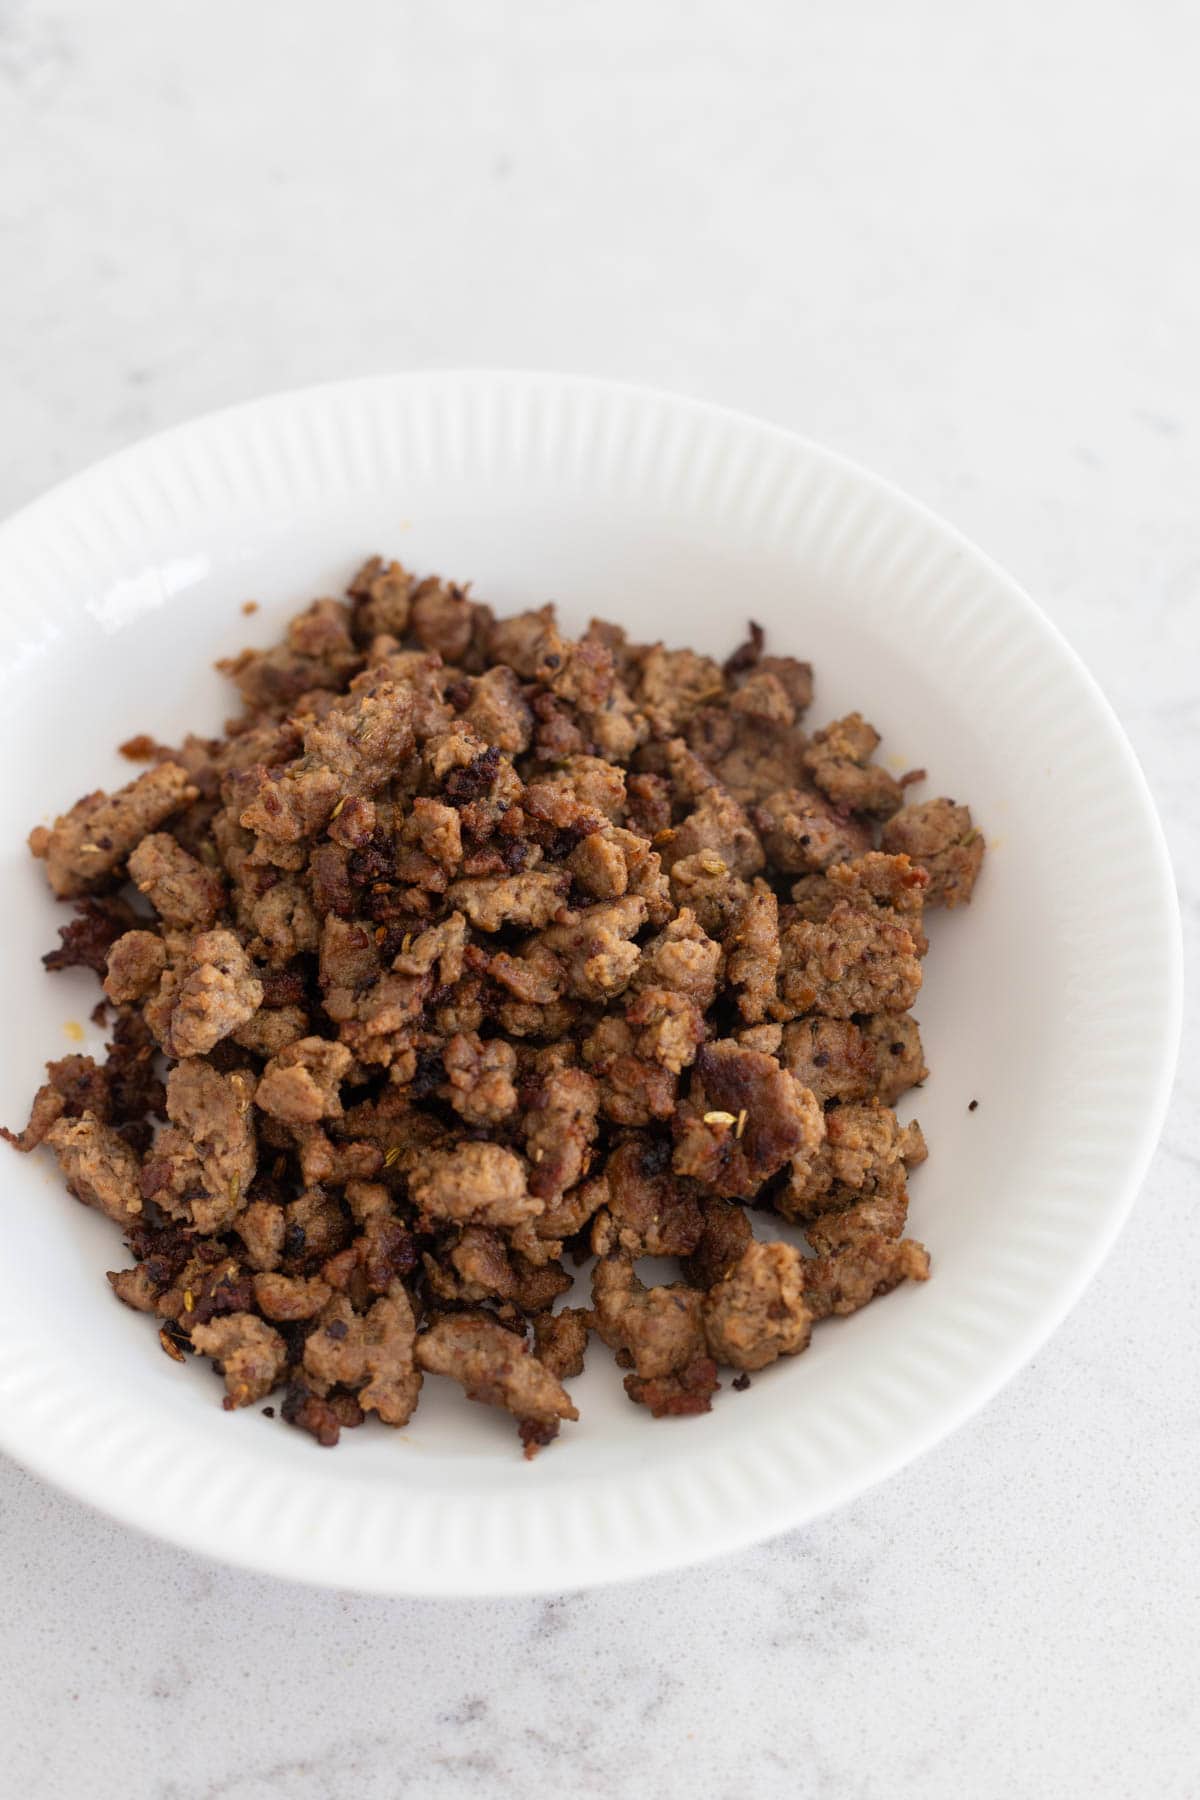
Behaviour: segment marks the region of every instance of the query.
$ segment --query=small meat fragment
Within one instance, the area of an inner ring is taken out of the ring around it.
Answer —
[[[636,972],[636,985],[640,988],[659,988],[686,996],[703,1012],[710,1006],[715,998],[723,961],[721,947],[706,935],[691,911],[684,907],[665,928],[645,945]]]
[[[488,961],[489,977],[518,1001],[530,1006],[547,1007],[565,992],[565,976],[560,959],[539,939],[530,939],[524,946],[519,956],[513,956],[503,951],[495,953]]]
[[[237,1216],[233,1222],[233,1228],[241,1238],[245,1249],[245,1260],[252,1269],[263,1271],[278,1270],[283,1254],[287,1222],[283,1206],[270,1201],[258,1199],[251,1202]]]
[[[45,968],[51,972],[73,967],[86,967],[101,975],[105,974],[110,949],[135,920],[132,910],[118,896],[108,896],[99,900],[88,898],[75,902],[76,917],[59,929],[60,944],[57,948],[44,954],[41,960]]]
[[[99,1068],[91,1057],[72,1055],[46,1063],[48,1079],[36,1092],[27,1126],[18,1134],[0,1127],[0,1134],[17,1149],[27,1153],[42,1143],[50,1129],[59,1118],[77,1119],[88,1113],[100,1124],[112,1123],[112,1099],[107,1071]]]
[[[496,1124],[517,1109],[517,1094],[513,1079],[516,1068],[516,1053],[510,1044],[501,1039],[482,1040],[476,1032],[460,1033],[450,1037],[441,1053],[447,1081],[439,1091],[461,1117],[472,1125]]]
[[[347,676],[341,662],[353,659],[353,642],[350,631],[351,615],[349,609],[341,602],[328,597],[315,600],[288,622],[285,644],[296,655],[309,657],[326,665],[322,673],[335,676],[333,682],[311,679],[309,687],[342,686]]]
[[[457,662],[464,656],[471,642],[475,608],[461,589],[432,577],[419,583],[411,595],[410,631],[426,649],[439,653],[447,663]]]
[[[385,1219],[391,1210],[391,1197],[389,1189],[382,1183],[358,1180],[347,1182],[345,1190],[345,1198],[357,1223],[363,1227],[376,1218]]]
[[[302,1007],[288,1005],[276,1008],[263,1007],[232,1034],[232,1042],[250,1051],[256,1056],[266,1059],[274,1057],[309,1032],[309,1016]]]
[[[734,875],[722,859],[712,852],[703,852],[678,860],[672,865],[669,891],[676,906],[691,909],[705,932],[719,942],[726,939],[752,890],[749,883]]]
[[[525,680],[533,680],[541,668],[549,669],[549,657],[554,656],[561,658],[564,642],[557,630],[554,605],[550,603],[535,611],[529,611],[496,621],[489,628],[486,643],[488,657],[491,662],[506,665]]]
[[[278,768],[255,765],[236,778],[240,824],[268,840],[290,845],[315,833],[327,823],[337,803],[348,796],[370,797],[393,775],[414,746],[412,694],[388,681],[380,681],[372,691],[359,691],[348,711],[333,710],[308,725],[303,735],[303,756]]]
[[[763,868],[765,860],[763,846],[744,809],[723,786],[713,784],[702,793],[696,807],[667,838],[660,847],[665,867],[669,869],[679,860],[703,853],[718,856],[736,875],[748,878]]]
[[[405,821],[402,833],[402,841],[420,848],[443,871],[454,871],[463,860],[462,823],[459,810],[435,800],[418,797],[413,800],[411,812]]]
[[[743,1206],[707,1195],[699,1201],[702,1221],[701,1235],[693,1251],[682,1263],[684,1276],[692,1286],[708,1290],[736,1264],[752,1240],[751,1226]]]
[[[267,961],[275,968],[283,967],[299,955],[316,949],[319,942],[320,925],[304,885],[297,878],[285,877],[277,880],[250,907],[249,922],[254,934],[248,947],[253,955]]]
[[[87,1112],[77,1119],[61,1117],[47,1130],[44,1140],[53,1150],[70,1191],[86,1205],[104,1213],[112,1221],[126,1228],[142,1210],[141,1165],[135,1152],[115,1130],[101,1123]]]
[[[669,828],[671,821],[671,800],[669,783],[660,775],[652,773],[641,773],[627,777],[627,794],[630,826],[645,837],[652,840],[661,832]]]
[[[739,1013],[747,1023],[756,1023],[770,1017],[776,998],[777,977],[781,956],[777,898],[766,882],[758,880],[741,905],[729,932],[723,941],[726,954],[726,981],[735,992]]]
[[[618,1146],[609,1156],[598,1184],[603,1188],[602,1210],[594,1218],[591,1237],[592,1251],[601,1256],[618,1249],[632,1256],[687,1256],[700,1244],[703,1228],[702,1212],[693,1191],[670,1172],[670,1145],[665,1140],[634,1138]]]
[[[367,562],[350,583],[347,592],[356,603],[353,621],[354,634],[360,642],[368,643],[374,638],[385,634],[400,639],[408,626],[411,593],[415,579],[397,562],[384,563],[382,558],[374,557]]]
[[[416,1363],[427,1373],[446,1375],[459,1382],[469,1399],[505,1409],[521,1422],[544,1428],[549,1437],[556,1434],[561,1420],[575,1420],[580,1416],[559,1381],[536,1357],[528,1353],[522,1340],[496,1323],[478,1315],[458,1314],[438,1319],[416,1342]],[[535,1445],[548,1439],[522,1434],[529,1454]]]
[[[349,610],[333,599],[319,599],[290,621],[285,640],[267,651],[245,649],[236,658],[219,661],[217,668],[234,681],[246,705],[254,711],[280,711],[317,690],[337,690],[360,664],[349,630]]]
[[[457,1242],[447,1255],[443,1251],[439,1258],[427,1252],[423,1258],[430,1288],[438,1299],[476,1302],[486,1299],[512,1300],[515,1296],[517,1277],[504,1240],[498,1231],[482,1226],[467,1226],[460,1234]]]
[[[157,988],[167,964],[167,951],[162,939],[153,932],[138,929],[126,932],[114,942],[108,953],[104,992],[117,1005],[142,1000]]]
[[[637,1055],[635,1032],[623,1019],[607,1017],[600,1020],[582,1044],[583,1062],[600,1083],[600,1108],[604,1116],[617,1125],[644,1127],[656,1119],[666,1119],[674,1112],[678,1079],[666,1067]]]
[[[514,671],[501,664],[488,669],[471,683],[469,700],[463,716],[465,722],[484,743],[510,755],[519,755],[529,747],[533,730],[533,716]]]
[[[883,829],[882,848],[886,853],[907,855],[927,872],[931,881],[925,897],[927,904],[952,907],[969,902],[985,853],[985,838],[973,827],[969,808],[943,797],[901,808]]]
[[[647,1289],[634,1273],[632,1259],[619,1253],[599,1259],[593,1271],[592,1284],[594,1327],[605,1343],[618,1354],[618,1361],[644,1379],[667,1376],[687,1367],[695,1358],[707,1355],[702,1316],[703,1294],[681,1283]]]
[[[144,1264],[138,1263],[134,1267],[118,1271],[107,1271],[106,1276],[115,1294],[124,1304],[137,1311],[149,1314],[155,1313],[160,1286],[152,1277]]]
[[[529,873],[499,877],[483,877],[456,882],[449,891],[450,904],[461,909],[476,929],[494,933],[506,924],[535,930],[550,923],[564,905],[568,882],[564,874],[534,871]]]
[[[900,1164],[914,1165],[926,1159],[925,1144],[917,1123],[902,1126],[892,1109],[875,1102],[865,1105],[849,1103],[832,1108],[825,1116],[825,1139],[816,1152],[796,1161],[788,1186],[777,1198],[776,1204],[785,1217],[802,1219],[866,1194],[871,1194],[890,1183]]]
[[[211,1358],[223,1372],[227,1394],[225,1405],[230,1408],[247,1406],[262,1398],[276,1386],[282,1375],[287,1359],[285,1342],[280,1334],[249,1312],[233,1312],[191,1328],[191,1342],[197,1350]]]
[[[923,956],[929,946],[921,924],[929,876],[905,855],[888,855],[872,851],[852,860],[832,866],[822,874],[810,874],[793,884],[794,916],[813,922],[823,922],[842,900],[864,911],[879,909],[909,930],[918,956]]]
[[[635,1050],[639,1057],[658,1063],[675,1076],[695,1060],[698,1048],[705,1038],[707,1029],[701,1009],[687,996],[664,989],[646,988],[641,991],[626,1013],[627,1022],[636,1032]]]
[[[102,886],[118,869],[135,845],[168,817],[198,797],[198,789],[190,783],[183,768],[166,761],[148,770],[111,796],[99,790],[80,799],[68,814],[57,817],[53,828],[37,827],[30,833],[29,844],[34,857],[45,861],[51,886],[60,898],[72,897]]]
[[[399,1280],[371,1305],[363,1323],[363,1346],[366,1380],[357,1397],[364,1412],[375,1412],[384,1424],[397,1428],[406,1424],[416,1409],[423,1378],[415,1359],[416,1324],[411,1301]]]
[[[525,1108],[525,1150],[530,1166],[528,1181],[530,1193],[550,1204],[583,1177],[587,1169],[596,1132],[600,1098],[598,1082],[584,1069],[567,1068],[553,1071],[539,1086]]]
[[[288,1322],[315,1317],[330,1299],[331,1291],[328,1284],[319,1277],[293,1277],[274,1272],[264,1272],[255,1275],[253,1285],[255,1304],[266,1319]]]
[[[586,637],[578,642],[564,641],[560,661],[546,655],[537,672],[537,679],[546,683],[560,701],[579,709],[584,716],[592,716],[608,702],[614,683],[614,660],[608,648],[597,640]]]
[[[725,683],[721,669],[712,659],[687,649],[671,651],[659,643],[647,651],[641,663],[635,698],[649,719],[657,735],[666,738],[677,732],[700,706],[724,694]]]
[[[749,723],[775,732],[788,731],[795,723],[796,708],[784,684],[777,675],[768,671],[756,670],[742,676],[729,704],[729,714],[738,724]]]
[[[259,1109],[287,1124],[313,1123],[323,1118],[341,1118],[343,1111],[339,1090],[354,1059],[345,1046],[319,1037],[306,1037],[292,1043],[269,1061],[255,1093],[255,1102]]]
[[[639,963],[640,953],[632,939],[648,920],[647,904],[637,896],[627,895],[617,901],[596,904],[567,914],[561,922],[544,931],[541,942],[559,957],[565,970],[568,993],[579,999],[600,1001],[625,991]]]
[[[596,707],[581,710],[581,716],[586,736],[591,739],[602,757],[611,762],[626,763],[650,735],[650,723],[635,704],[627,689],[619,679],[614,678],[607,698]]]
[[[143,1190],[170,1210],[189,1211],[198,1230],[207,1234],[223,1230],[238,1215],[257,1168],[257,1146],[251,1106],[255,1083],[253,1076],[237,1071],[224,1076],[201,1056],[181,1061],[168,1075],[166,1102],[169,1125],[159,1136],[143,1173]]]
[[[168,1055],[179,1058],[204,1056],[254,1014],[263,1000],[263,986],[237,936],[229,930],[215,930],[197,935],[190,948],[187,963],[162,1041]]]
[[[604,834],[609,845],[619,851],[625,866],[625,892],[646,902],[648,922],[661,927],[670,919],[673,909],[670,883],[662,867],[661,858],[649,845],[646,840],[635,833],[619,827],[608,827]]]
[[[879,1236],[898,1240],[903,1234],[908,1219],[908,1192],[904,1164],[897,1164],[886,1172],[863,1197],[844,1194],[855,1203],[833,1210],[824,1211],[804,1221],[805,1234],[813,1250],[820,1256],[836,1254],[853,1246],[867,1237]]]
[[[357,795],[349,795],[341,806],[336,805],[326,828],[329,841],[346,850],[362,849],[370,844],[376,833],[379,814],[374,800]]]
[[[661,1377],[643,1378],[635,1374],[625,1375],[624,1384],[627,1395],[634,1403],[647,1406],[654,1418],[700,1415],[711,1410],[711,1397],[720,1387],[716,1362],[710,1357],[701,1355],[693,1358],[680,1369]]]
[[[784,930],[781,940],[780,996],[792,1014],[815,1012],[834,1018],[848,1018],[855,1014],[900,1013],[910,1008],[921,986],[922,972],[911,933],[880,908],[869,914],[844,901],[837,904],[823,923],[797,920]]]
[[[535,1314],[533,1325],[535,1354],[544,1367],[560,1381],[582,1374],[589,1335],[589,1314],[586,1309],[566,1307],[555,1313],[547,1311]]]
[[[808,742],[796,721],[795,707],[783,682],[773,673],[758,672],[748,677],[734,695],[728,709],[705,708],[694,717],[687,731],[690,745],[740,803],[749,807],[774,793],[807,785],[802,758]]]
[[[413,1202],[426,1217],[464,1223],[478,1223],[512,1228],[544,1211],[544,1201],[528,1191],[525,1165],[513,1152],[493,1143],[463,1142],[448,1150],[433,1150],[424,1156],[410,1178],[409,1189]]]
[[[765,634],[757,623],[749,620],[749,637],[725,662],[725,672],[737,689],[760,673],[768,672],[782,684],[795,710],[802,711],[812,702],[813,670],[810,663],[792,658],[763,654]]]
[[[628,885],[628,870],[625,857],[609,831],[598,830],[585,837],[571,853],[567,861],[575,881],[591,896],[601,899],[615,899],[624,894]]]
[[[323,1447],[332,1447],[338,1443],[341,1429],[357,1427],[362,1424],[364,1416],[355,1395],[344,1391],[336,1391],[327,1397],[317,1393],[302,1376],[298,1376],[289,1384],[281,1409],[281,1415],[285,1422],[310,1434]]]
[[[819,870],[862,854],[872,847],[868,828],[849,814],[836,809],[817,791],[794,788],[773,792],[751,812],[769,862],[780,871],[797,874]]]
[[[804,1257],[793,1247],[784,1243],[751,1241],[739,1261],[704,1297],[704,1324],[709,1347],[716,1360],[742,1370],[758,1371],[783,1355],[794,1355],[806,1348],[811,1334],[812,1314],[804,1298]]]
[[[804,756],[804,765],[811,779],[836,807],[887,818],[903,805],[903,789],[895,778],[870,760],[880,742],[879,733],[856,711],[816,732]]]
[[[343,990],[352,996],[359,990],[369,986],[378,978],[380,971],[379,953],[372,930],[367,924],[356,920],[346,921],[331,915],[324,920],[321,934],[319,956],[320,984],[327,994],[332,990]]]
[[[706,757],[694,751],[684,737],[670,739],[663,748],[661,755],[670,776],[673,795],[677,810],[687,812],[711,789],[720,786]],[[706,716],[712,718],[712,709],[706,709]]]
[[[320,1388],[341,1385],[356,1389],[365,1379],[366,1363],[363,1319],[356,1313],[350,1299],[341,1294],[335,1294],[326,1304],[320,1314],[316,1328],[305,1338],[302,1359],[304,1371],[309,1380]]]
[[[556,779],[567,783],[573,791],[581,808],[590,810],[615,825],[620,825],[626,813],[626,782],[624,769],[600,757],[577,753],[567,757],[561,773]]]
[[[588,1223],[603,1202],[605,1189],[602,1181],[588,1180],[579,1184],[549,1206],[530,1227],[522,1227],[514,1239],[519,1235],[523,1254],[536,1261],[535,1245],[539,1247],[541,1256],[550,1257],[558,1254],[562,1241],[576,1236]]]
[[[404,1220],[392,1216],[378,1208],[367,1217],[364,1212],[367,1195],[383,1195],[385,1207],[391,1204],[386,1190],[375,1185],[350,1181],[345,1186],[346,1199],[357,1219],[363,1222],[363,1230],[356,1246],[366,1287],[373,1294],[389,1293],[393,1284],[414,1271],[419,1261],[415,1236]]]
[[[821,1109],[811,1095],[771,1057],[728,1040],[705,1046],[698,1055],[691,1090],[673,1122],[676,1138],[673,1166],[677,1174],[689,1176],[723,1198],[753,1198],[762,1186],[791,1159],[804,1162],[814,1154],[823,1139],[825,1126]]]
[[[531,1239],[528,1226],[512,1235],[512,1255],[499,1233],[486,1227],[467,1226],[449,1253],[441,1252],[441,1260],[425,1252],[424,1263],[430,1291],[438,1300],[478,1302],[489,1298],[512,1302],[524,1312],[535,1312],[549,1306],[573,1285],[561,1264],[546,1255],[547,1246]],[[535,1265],[515,1248],[518,1241],[538,1249],[543,1259]]]
[[[923,1080],[927,1074],[917,1022],[908,1014],[894,1013],[854,1021],[813,1016],[787,1024],[783,1029],[780,1061],[823,1105],[831,1100],[862,1101],[877,1098],[890,1106],[908,1089]]]
[[[248,1311],[255,1305],[252,1279],[233,1258],[218,1255],[215,1262],[211,1259],[221,1246],[202,1244],[193,1233],[191,1240],[195,1251],[171,1284],[158,1297],[155,1308],[162,1317],[181,1323],[189,1331],[194,1325],[207,1324],[216,1316]]]
[[[444,665],[440,656],[416,650],[400,650],[393,638],[379,637],[370,646],[368,669],[354,678],[350,685],[351,694],[375,690],[381,682],[388,682],[405,691],[412,703],[412,728],[416,745],[420,747],[446,730],[453,721],[453,710],[444,697],[452,672]],[[404,762],[396,778],[408,788],[416,778],[416,764]],[[345,810],[351,810],[352,801],[348,797]],[[331,817],[331,827],[337,822]]]
[[[921,1281],[928,1279],[930,1264],[928,1251],[916,1240],[866,1236],[838,1255],[814,1258],[805,1263],[805,1296],[814,1320],[853,1313],[876,1297],[886,1293],[906,1279]]]
[[[152,833],[142,839],[129,857],[128,870],[130,878],[141,893],[146,895],[165,924],[182,929],[204,931],[213,925],[225,902],[224,885],[218,873],[193,856],[167,833]]]
[[[773,676],[782,685],[797,714],[803,713],[811,703],[813,691],[813,669],[811,663],[788,656],[766,655],[760,658],[756,666],[756,673]]]
[[[314,846],[309,862],[309,886],[313,912],[322,920],[331,911],[348,918],[355,911],[356,899],[355,887],[350,877],[350,857],[345,847],[338,842],[326,841]]]
[[[126,1132],[132,1138],[149,1136],[148,1115],[165,1116],[165,1090],[155,1070],[153,1037],[141,1014],[133,1009],[121,1008],[114,1023],[103,1072],[111,1097],[112,1123],[125,1128],[137,1124],[139,1132]]]
[[[353,1226],[337,1199],[319,1183],[315,1182],[285,1206],[285,1222],[283,1267],[286,1273],[309,1275],[319,1272],[335,1286],[326,1268],[328,1261],[348,1246],[353,1234]],[[339,1170],[335,1169],[330,1174],[345,1179]]]

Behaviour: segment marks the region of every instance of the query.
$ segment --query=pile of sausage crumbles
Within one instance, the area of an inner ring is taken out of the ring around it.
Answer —
[[[92,792],[29,841],[57,896],[75,909],[47,966],[87,965],[103,978],[107,1061],[73,1054],[51,1063],[17,1147],[50,1146],[73,1195],[121,1228],[134,1264],[107,1276],[119,1300],[154,1319],[170,1357],[205,1356],[223,1376],[227,1409],[280,1397],[281,1416],[327,1446],[370,1413],[394,1428],[411,1419],[427,1374],[513,1415],[528,1456],[579,1415],[564,1383],[580,1373],[593,1333],[615,1354],[630,1401],[657,1417],[707,1412],[725,1367],[743,1389],[751,1372],[805,1349],[814,1325],[930,1271],[927,1250],[905,1234],[908,1171],[927,1154],[919,1126],[899,1124],[894,1103],[927,1074],[912,1006],[922,983],[923,908],[968,900],[985,851],[967,808],[945,797],[908,803],[922,770],[897,778],[874,760],[879,734],[856,712],[810,731],[811,666],[767,651],[757,626],[723,665],[696,651],[639,643],[597,619],[577,641],[562,635],[552,606],[500,619],[463,588],[373,558],[339,599],[320,598],[292,620],[281,643],[221,663],[244,708],[218,739],[189,736],[175,749],[136,737],[122,749],[148,766],[117,793]],[[557,1305],[591,1258],[590,1305]],[[675,1280],[644,1282],[639,1258],[675,1258]]]

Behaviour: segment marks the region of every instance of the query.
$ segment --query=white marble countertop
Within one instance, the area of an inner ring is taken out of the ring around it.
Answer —
[[[190,413],[278,386],[402,365],[564,366],[673,386],[778,418],[875,466],[952,518],[1027,584],[1091,664],[1128,728],[1162,807],[1177,864],[1191,954],[1200,936],[1200,112],[1194,101],[1200,18],[1192,8],[1107,0],[1005,6],[709,0],[670,9],[641,0],[417,3],[0,0],[0,419],[0,512],[106,451]],[[1176,1102],[1133,1222],[1069,1323],[982,1417],[884,1487],[809,1529],[724,1563],[618,1590],[525,1603],[401,1603],[309,1592],[222,1569],[131,1535],[0,1463],[0,1793],[30,1800],[389,1800],[508,1794],[775,1796],[789,1800],[1161,1799],[1198,1793],[1199,1490],[1200,1036],[1192,1013]]]

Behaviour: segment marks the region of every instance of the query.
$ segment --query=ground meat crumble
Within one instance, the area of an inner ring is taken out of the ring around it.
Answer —
[[[563,636],[551,605],[499,621],[464,588],[372,558],[340,599],[318,599],[291,621],[280,644],[221,663],[245,706],[220,738],[131,739],[125,754],[150,765],[116,793],[91,792],[28,841],[71,916],[46,968],[89,967],[102,979],[111,1037],[103,1063],[81,1053],[50,1062],[24,1131],[2,1133],[23,1154],[47,1146],[73,1195],[120,1226],[134,1262],[107,1277],[118,1300],[153,1319],[169,1356],[200,1353],[224,1379],[226,1408],[249,1407],[280,1390],[279,1416],[328,1446],[371,1413],[393,1429],[409,1422],[427,1375],[513,1416],[527,1457],[579,1416],[563,1384],[581,1373],[592,1332],[615,1354],[629,1398],[656,1418],[707,1412],[725,1367],[741,1390],[752,1372],[805,1349],[816,1324],[930,1272],[926,1248],[906,1235],[909,1174],[927,1155],[921,1129],[892,1110],[928,1073],[912,1006],[921,988],[925,908],[969,901],[986,848],[966,806],[945,797],[919,801],[875,759],[880,735],[858,712],[808,730],[814,676],[808,663],[766,652],[758,625],[724,664],[593,621],[577,642]],[[590,1256],[591,1304],[556,1306]],[[644,1282],[638,1258],[673,1258],[679,1278]]]

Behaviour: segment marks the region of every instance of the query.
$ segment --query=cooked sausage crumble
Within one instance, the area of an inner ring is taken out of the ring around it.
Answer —
[[[880,737],[857,712],[809,731],[810,665],[767,650],[758,626],[723,665],[691,650],[639,644],[597,619],[578,640],[562,635],[552,606],[500,620],[462,588],[373,558],[339,599],[319,599],[292,620],[281,643],[221,663],[244,707],[220,738],[187,737],[173,750],[137,736],[122,749],[150,766],[115,794],[93,792],[29,841],[56,895],[75,910],[47,967],[89,966],[103,977],[108,1060],[73,1054],[51,1063],[17,1148],[50,1147],[74,1196],[118,1225],[135,1261],[107,1277],[120,1301],[155,1318],[167,1354],[200,1353],[224,1376],[226,1408],[255,1405],[282,1389],[282,1417],[327,1446],[369,1414],[396,1428],[411,1419],[427,1373],[513,1415],[528,1456],[579,1416],[564,1383],[581,1372],[591,1333],[615,1352],[630,1400],[659,1417],[707,1412],[724,1366],[743,1390],[752,1372],[806,1348],[814,1325],[930,1272],[927,1250],[905,1234],[908,1172],[926,1156],[923,1134],[892,1109],[927,1073],[912,1007],[921,988],[925,906],[968,902],[985,850],[967,807],[946,798],[909,802],[908,785],[874,760]],[[648,1286],[637,1269],[642,1257],[675,1259],[679,1278]],[[556,1305],[592,1256],[590,1306]],[[749,1210],[802,1229],[774,1242],[752,1233]]]

